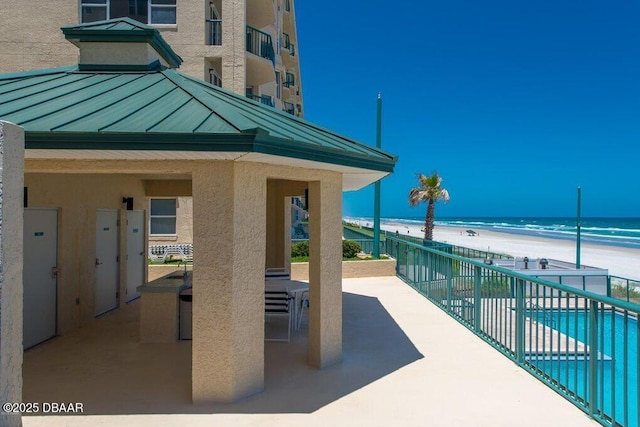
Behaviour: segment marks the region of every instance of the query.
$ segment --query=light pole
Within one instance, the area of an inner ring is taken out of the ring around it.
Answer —
[[[579,185],[577,188],[577,219],[576,228],[577,232],[576,237],[576,268],[579,269],[581,268],[581,263],[580,259],[581,255],[580,250],[581,252],[580,244],[581,246],[580,238],[581,240],[581,189]]]
[[[374,231],[373,254],[374,258],[379,258],[380,254],[380,196],[381,188],[380,179],[374,183]],[[377,117],[376,140],[376,148],[381,149],[381,122],[382,102],[381,93],[378,93],[377,102]]]

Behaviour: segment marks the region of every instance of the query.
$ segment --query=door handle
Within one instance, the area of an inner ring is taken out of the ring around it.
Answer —
[[[51,274],[52,278],[57,278],[58,276],[59,271],[57,267],[55,267],[55,266],[51,268]]]
[[[102,261],[101,263],[97,257],[95,261],[95,266],[101,265],[102,263]]]

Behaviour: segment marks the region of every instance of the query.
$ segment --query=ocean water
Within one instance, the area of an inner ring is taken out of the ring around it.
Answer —
[[[467,229],[484,229],[493,231],[558,239],[575,240],[576,236],[576,218],[560,217],[556,218],[546,217],[518,218],[510,217],[463,217],[459,218],[437,218],[434,224]],[[582,218],[581,225],[581,242],[635,248],[640,248],[640,218]],[[382,221],[410,225],[424,225],[424,218],[412,218],[382,218]],[[357,220],[373,223],[372,218],[350,218]]]

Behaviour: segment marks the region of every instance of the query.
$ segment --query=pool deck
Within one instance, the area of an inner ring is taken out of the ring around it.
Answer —
[[[83,415],[22,417],[24,426],[225,426],[426,426],[599,426],[595,421],[463,327],[396,277],[343,280],[344,308],[343,362],[320,371],[306,365],[307,329],[305,321],[291,343],[265,342],[265,391],[234,404],[197,406],[190,403],[190,341],[171,344],[140,344],[139,339],[139,306],[135,302],[95,320],[91,325],[43,344],[25,353],[24,370],[24,402],[83,402]]]

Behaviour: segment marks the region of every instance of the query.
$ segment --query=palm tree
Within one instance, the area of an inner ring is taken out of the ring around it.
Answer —
[[[420,204],[420,202],[427,202],[428,204],[425,220],[424,235],[425,240],[433,240],[434,216],[434,208],[436,202],[441,201],[448,202],[450,198],[448,191],[441,187],[442,179],[437,172],[433,172],[430,176],[426,176],[422,174],[417,174],[419,182],[419,186],[412,189],[409,194],[409,203],[412,208]]]

